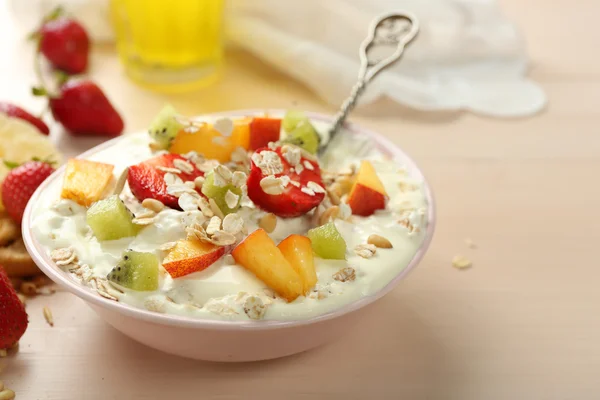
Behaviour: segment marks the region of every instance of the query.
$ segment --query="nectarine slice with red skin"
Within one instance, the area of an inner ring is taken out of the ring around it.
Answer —
[[[273,241],[263,229],[258,229],[251,234],[233,250],[232,255],[237,263],[248,270],[253,273],[269,287],[283,298],[290,302],[294,300],[299,296],[303,294],[304,285],[301,277],[293,268]]]
[[[385,209],[387,194],[384,187],[373,166],[369,161],[362,161],[357,176],[356,181],[353,186],[348,197],[348,203],[354,215],[365,216],[369,216],[379,209]]]
[[[176,246],[171,250],[163,261],[163,266],[173,279],[206,269],[224,255],[226,248],[209,243],[203,242],[196,240],[182,240],[177,242]]]
[[[114,165],[82,159],[70,159],[67,164],[62,187],[61,197],[72,200],[86,207],[101,199],[113,176]]]
[[[303,281],[304,293],[306,293],[312,289],[317,283],[317,276],[314,264],[314,258],[311,241],[308,237],[300,235],[294,234],[289,236],[285,239],[277,246],[295,271],[299,274]]]
[[[250,124],[250,135],[249,150],[255,150],[262,147],[266,147],[271,142],[277,142],[280,138],[281,123],[282,123],[281,119],[262,117],[254,117]]]

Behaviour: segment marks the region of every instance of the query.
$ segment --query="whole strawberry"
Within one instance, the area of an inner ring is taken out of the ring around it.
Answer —
[[[50,175],[54,172],[54,168],[48,163],[39,161],[30,161],[11,170],[2,184],[2,201],[10,217],[16,222],[20,224],[22,220],[26,205],[38,186]]]
[[[69,80],[61,86],[59,95],[49,95],[44,88],[33,88],[34,95],[50,97],[49,102],[53,117],[74,135],[86,135],[115,137],[122,133],[124,126],[123,120],[100,88],[90,80]]]
[[[58,69],[70,74],[79,74],[86,70],[88,62],[88,56],[90,43],[89,38],[84,28],[76,21],[64,15],[62,9],[58,8],[45,18],[42,25],[38,31],[32,35],[39,40],[39,50],[54,68]]]
[[[16,344],[25,332],[28,324],[28,318],[24,306],[20,300],[11,284],[7,275],[3,268],[0,265],[0,349],[6,349],[11,347]]]
[[[10,103],[4,102],[0,102],[0,112],[12,117],[18,118],[24,120],[33,125],[39,130],[42,134],[49,135],[49,129],[47,125],[39,118],[31,114],[22,108]]]

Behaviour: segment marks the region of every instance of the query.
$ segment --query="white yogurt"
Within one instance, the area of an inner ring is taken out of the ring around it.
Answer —
[[[248,320],[243,304],[248,295],[257,295],[267,306],[264,319],[277,320],[304,319],[327,313],[380,290],[408,265],[424,239],[426,227],[426,200],[420,182],[415,182],[405,174],[401,167],[374,152],[370,152],[367,158],[371,160],[390,198],[387,209],[367,218],[352,216],[352,222],[337,220],[336,225],[347,244],[346,261],[315,259],[318,281],[315,291],[290,303],[278,298],[273,299],[264,294],[266,285],[250,272],[235,263],[231,257],[224,257],[203,271],[173,280],[163,269],[158,290],[154,292],[138,292],[127,290],[118,301],[153,311],[209,319]],[[48,251],[71,246],[77,254],[80,263],[89,265],[94,276],[105,278],[127,249],[154,253],[161,258],[166,254],[158,249],[164,243],[185,238],[185,223],[191,221],[195,212],[183,212],[167,209],[159,213],[156,223],[145,228],[136,237],[101,243],[91,234],[85,220],[85,208],[67,200],[59,200],[62,180],[54,180],[34,208],[32,230],[37,239]],[[89,159],[114,164],[116,177],[128,166],[152,157],[146,133],[125,136],[117,145],[94,154]],[[305,234],[311,227],[309,215],[293,219],[278,218],[277,228],[270,236],[277,242],[292,234]],[[370,234],[378,234],[388,239],[393,245],[393,249],[378,249],[372,258],[365,259],[355,254],[354,249],[357,245],[366,243]],[[257,228],[256,222],[263,212],[245,207],[241,212],[245,218],[249,233]],[[356,270],[355,281],[341,282],[332,279],[335,273],[348,265]],[[347,151],[344,160],[337,159],[337,164],[346,165],[360,161],[348,157]],[[74,211],[70,214],[64,210],[70,207]],[[397,222],[405,219],[404,225]]]

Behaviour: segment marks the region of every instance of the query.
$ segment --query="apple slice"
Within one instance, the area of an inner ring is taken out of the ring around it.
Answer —
[[[304,286],[301,277],[293,268],[273,241],[263,229],[258,229],[251,234],[233,250],[232,255],[238,264],[252,272],[268,286],[289,302],[295,300],[298,296],[302,295]]]
[[[353,214],[361,216],[369,216],[379,209],[385,209],[386,203],[387,193],[372,164],[368,161],[362,161],[361,165],[358,172],[356,180],[350,192],[348,199],[348,204],[352,210]]]
[[[179,240],[176,245],[169,253],[163,261],[163,267],[168,271],[172,278],[178,278],[196,272],[201,271],[207,268],[225,254],[225,247],[217,246],[213,244],[203,242],[196,240]]]
[[[83,206],[89,206],[93,203],[101,199],[113,176],[114,165],[80,159],[70,159],[67,164],[63,184],[61,195],[62,198],[73,200]]]
[[[304,293],[306,293],[316,285],[317,281],[317,276],[314,264],[314,259],[311,241],[309,238],[301,235],[294,234],[289,236],[285,239],[277,246],[295,271],[299,274],[303,281]]]

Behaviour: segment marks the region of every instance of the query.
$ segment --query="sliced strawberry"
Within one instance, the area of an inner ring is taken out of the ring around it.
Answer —
[[[247,182],[248,196],[259,208],[282,217],[297,217],[305,214],[322,202],[325,195],[319,166],[317,162],[303,157],[294,169],[283,155],[282,149],[291,145],[279,147],[274,150],[267,148],[258,149],[252,157],[251,170]],[[261,185],[261,180],[268,176],[279,178],[284,177],[282,181],[284,187],[282,194],[266,194]],[[312,169],[305,166],[310,165]],[[273,171],[280,171],[272,174]],[[286,182],[289,177],[289,183]]]
[[[250,124],[250,149],[253,150],[267,146],[271,142],[276,142],[280,139],[281,119],[268,118],[264,117],[254,117]]]
[[[183,181],[192,181],[199,176],[204,176],[204,173],[196,168],[193,164],[188,162],[185,158],[180,155],[174,154],[164,154],[145,161],[136,165],[129,167],[128,181],[131,191],[138,200],[142,201],[147,198],[152,198],[160,201],[167,206],[176,209],[180,209],[178,202],[178,198],[168,193],[167,189],[167,185],[164,179],[166,172],[156,167],[176,168],[173,162],[178,159],[189,163],[195,170],[191,173],[186,173],[182,172],[177,174]]]

